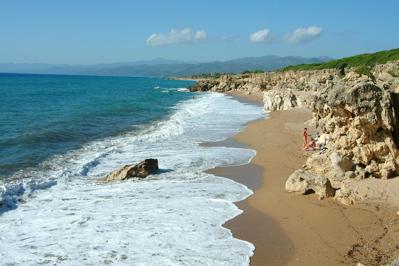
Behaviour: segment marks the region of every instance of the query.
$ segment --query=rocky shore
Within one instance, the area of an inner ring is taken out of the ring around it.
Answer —
[[[332,197],[342,203],[347,204],[370,202],[386,204],[395,207],[399,205],[399,94],[399,62],[392,62],[382,65],[377,65],[369,71],[359,71],[359,69],[335,69],[304,71],[273,72],[253,74],[225,75],[217,79],[201,79],[189,90],[194,91],[237,92],[243,94],[263,94],[264,109],[272,111],[291,109],[301,107],[311,109],[313,118],[307,123],[313,133],[318,132],[320,136],[318,142],[321,149],[311,152],[305,152],[308,157],[302,168],[295,171],[289,176],[285,186],[286,191],[306,194],[315,193],[321,198]]]

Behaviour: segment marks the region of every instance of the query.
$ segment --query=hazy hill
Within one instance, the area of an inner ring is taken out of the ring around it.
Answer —
[[[250,57],[226,61],[222,62],[218,61],[202,63],[182,63],[147,65],[139,65],[121,66],[94,70],[87,74],[98,75],[111,75],[134,76],[186,76],[204,73],[236,73],[248,70],[273,70],[290,65],[296,64],[313,63],[320,63],[326,61],[327,57],[313,58],[294,57],[265,56],[261,57]]]
[[[59,65],[37,64],[0,64],[0,72],[7,73],[25,73],[48,74],[64,74],[87,75],[133,76],[155,77],[178,76],[183,76],[194,75],[204,73],[236,73],[248,70],[262,70],[266,71],[279,69],[291,65],[315,63],[322,63],[331,58],[325,57],[308,58],[291,56],[284,57],[276,56],[263,56],[261,57],[249,57],[220,62],[219,61],[200,63],[196,63],[158,58],[146,61],[128,62],[109,64],[85,65]]]

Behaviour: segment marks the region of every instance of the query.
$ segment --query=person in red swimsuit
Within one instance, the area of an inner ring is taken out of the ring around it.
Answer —
[[[304,149],[307,145],[307,136],[308,138],[307,132],[307,128],[304,128],[303,135],[303,147]]]

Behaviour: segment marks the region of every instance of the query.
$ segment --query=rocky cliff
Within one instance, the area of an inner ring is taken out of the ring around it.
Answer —
[[[344,203],[348,204],[360,201],[385,199],[388,203],[399,200],[399,178],[394,178],[399,175],[399,121],[399,62],[393,62],[382,65],[377,65],[372,70],[362,71],[358,69],[336,70],[293,71],[269,73],[223,76],[218,79],[200,80],[190,91],[216,91],[220,92],[239,91],[249,94],[262,92],[265,109],[270,110],[284,110],[300,107],[309,108],[313,113],[312,124],[321,136],[319,143],[321,149],[310,154],[304,167],[293,173],[288,179],[286,185],[286,190],[291,192],[316,193],[322,198],[331,196]]]

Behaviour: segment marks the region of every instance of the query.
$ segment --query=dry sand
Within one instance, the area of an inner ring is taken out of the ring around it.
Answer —
[[[301,133],[305,121],[311,118],[310,112],[302,110],[272,112],[269,119],[257,121],[249,124],[244,131],[233,137],[238,142],[256,150],[257,154],[250,164],[243,166],[224,167],[208,170],[215,174],[231,178],[248,186],[256,193],[242,202],[237,203],[238,207],[244,211],[241,215],[226,223],[226,227],[232,230],[235,237],[252,242],[255,246],[255,253],[251,260],[251,265],[355,265],[357,261],[369,265],[380,265],[392,261],[398,250],[399,228],[399,221],[395,210],[368,205],[345,206],[335,202],[331,199],[319,200],[313,195],[304,196],[285,192],[284,188],[287,177],[296,169],[300,168],[305,162],[308,153],[301,151],[302,142]],[[223,143],[214,144],[230,146],[235,144],[230,140]]]

